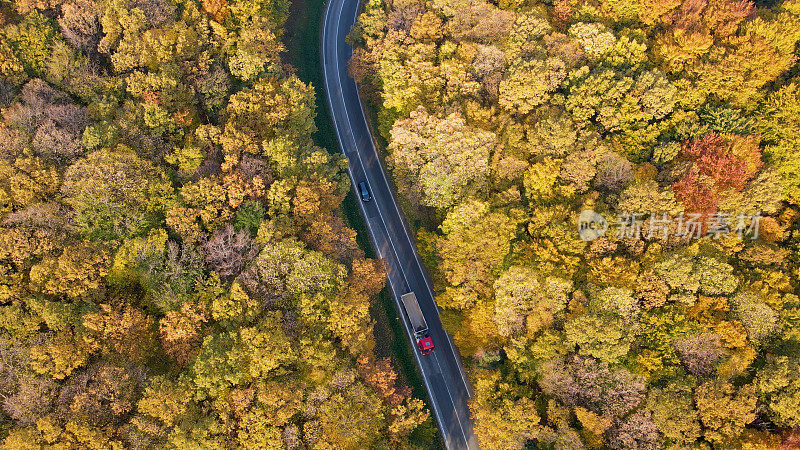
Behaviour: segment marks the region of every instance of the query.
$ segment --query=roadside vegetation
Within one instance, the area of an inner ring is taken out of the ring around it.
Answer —
[[[471,406],[482,448],[728,448],[792,448],[800,443],[800,328],[798,221],[800,217],[800,84],[798,58],[800,3],[795,0],[756,5],[748,1],[710,0],[643,1],[583,0],[530,1],[518,0],[368,0],[350,39],[357,47],[349,68],[376,109],[377,128],[387,143],[387,163],[406,207],[416,220],[418,246],[433,275],[443,321],[465,359],[476,394]],[[584,210],[606,234],[579,234],[578,220]]]
[[[350,189],[343,158],[313,142],[318,97],[284,60],[283,31],[290,6],[288,2],[193,0],[28,1],[0,2],[0,440],[2,448],[382,448],[399,446],[430,434],[430,426],[412,435],[419,424],[431,424],[423,403],[400,381],[388,358],[377,356],[371,309],[384,286],[385,272],[382,263],[365,255],[340,206]]]

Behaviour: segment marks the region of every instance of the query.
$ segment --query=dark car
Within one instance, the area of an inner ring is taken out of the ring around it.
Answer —
[[[367,185],[366,182],[363,181],[359,183],[359,190],[361,197],[362,201],[367,202],[371,200],[372,199],[371,194]]]

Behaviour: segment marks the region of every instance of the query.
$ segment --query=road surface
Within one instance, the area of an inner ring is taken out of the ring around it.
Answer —
[[[460,357],[449,335],[443,330],[434,298],[429,277],[418,255],[412,235],[396,202],[379,158],[364,115],[356,84],[347,74],[347,63],[353,51],[345,41],[345,37],[355,22],[359,9],[359,0],[328,0],[323,19],[322,38],[322,65],[327,98],[341,150],[349,160],[349,174],[354,187],[365,180],[370,188],[373,199],[368,202],[358,201],[367,225],[371,240],[379,256],[386,259],[389,270],[388,280],[398,311],[402,311],[399,303],[401,294],[414,291],[427,322],[436,347],[433,353],[423,356],[417,350],[408,319],[404,313],[400,313],[429,397],[433,412],[447,448],[452,449],[478,449],[477,439],[473,433],[468,407],[468,400],[472,392],[460,361]]]

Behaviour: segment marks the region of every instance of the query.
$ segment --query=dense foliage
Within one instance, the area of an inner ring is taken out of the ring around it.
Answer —
[[[417,241],[434,277],[443,318],[467,363],[476,394],[471,406],[482,448],[587,448],[772,448],[797,445],[800,420],[800,300],[797,295],[800,245],[800,68],[797,64],[800,35],[800,1],[788,0],[757,6],[749,0],[498,0],[369,0],[350,38],[356,47],[350,69],[377,107],[377,125],[387,144],[387,161],[409,212],[419,225]],[[600,213],[611,225],[604,236],[587,242],[578,236],[578,217],[584,209]],[[689,232],[687,217],[702,225]]]
[[[407,440],[413,429],[428,417],[420,400],[412,398],[387,360],[375,356],[370,304],[385,282],[382,262],[365,258],[338,208],[349,188],[344,159],[313,145],[315,98],[310,86],[300,81],[280,58],[280,34],[290,6],[286,1],[236,0],[21,0],[0,3],[0,376],[0,441],[3,448],[350,448],[380,447]]]

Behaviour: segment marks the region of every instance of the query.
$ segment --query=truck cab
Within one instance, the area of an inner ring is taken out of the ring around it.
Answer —
[[[421,339],[418,339],[417,344],[421,354],[426,355],[432,353],[435,346],[431,337],[428,336]]]

